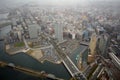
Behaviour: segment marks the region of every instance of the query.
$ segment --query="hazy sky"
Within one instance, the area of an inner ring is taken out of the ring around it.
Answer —
[[[120,1],[120,0],[0,0],[0,7],[3,6],[1,7],[8,6],[12,6],[24,4],[32,1],[35,2],[43,4],[56,5],[67,5],[80,4],[80,3],[86,5],[89,3],[91,2],[89,1]]]

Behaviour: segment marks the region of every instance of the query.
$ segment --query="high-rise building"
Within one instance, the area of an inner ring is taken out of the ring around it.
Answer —
[[[84,69],[88,64],[87,65],[88,61],[88,46],[82,45],[80,45],[80,48],[83,48],[82,51],[81,50],[79,55],[77,55],[76,61],[77,59],[77,63],[80,69]]]
[[[55,38],[58,39],[59,42],[62,42],[63,40],[63,27],[61,23],[55,23]]]
[[[96,49],[98,37],[97,37],[96,33],[93,33],[91,37],[90,44],[89,43],[90,54],[94,56],[96,53]]]
[[[35,39],[38,38],[38,35],[41,29],[39,25],[35,24],[32,24],[28,26],[29,34],[29,35],[31,39]]]
[[[110,38],[108,34],[102,34],[99,39],[97,45],[98,43],[97,47],[99,51],[100,54],[102,54],[102,56],[107,57],[106,51],[107,51],[109,44]]]

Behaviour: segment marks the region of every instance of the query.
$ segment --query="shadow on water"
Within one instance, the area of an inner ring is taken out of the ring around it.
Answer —
[[[6,53],[2,51],[0,51],[0,61],[8,62],[9,63],[13,63],[18,66],[24,67],[30,69],[38,71],[45,71],[46,73],[50,73],[55,75],[56,77],[63,78],[67,80],[69,80],[71,76],[70,75],[66,68],[65,68],[63,64],[54,64],[50,62],[46,61],[43,63],[43,64],[39,62],[35,59],[28,55],[24,53],[20,53],[10,56],[12,55],[9,55]],[[33,79],[32,78],[34,77],[30,76],[26,75],[26,74],[15,71],[10,70],[3,68],[4,69],[0,68],[0,78],[1,76],[5,78],[4,80],[14,80],[12,79],[17,80],[38,80],[37,78]],[[1,74],[2,73],[4,73],[7,72],[6,75],[6,77]],[[40,78],[39,80],[41,80]]]

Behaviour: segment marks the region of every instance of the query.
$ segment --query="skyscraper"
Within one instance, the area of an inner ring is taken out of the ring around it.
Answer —
[[[61,23],[55,23],[55,27],[54,25],[55,29],[55,38],[58,39],[59,42],[62,42],[63,38],[63,27]]]
[[[38,34],[40,31],[40,27],[38,30],[38,26],[39,28],[40,26],[36,24],[32,24],[28,26],[29,30],[29,34],[31,39],[35,39],[38,38]]]
[[[102,56],[107,57],[107,53],[106,53],[109,45],[110,39],[109,35],[107,34],[102,34],[99,39],[98,44],[98,46],[97,46],[99,50],[99,52],[100,52]]]
[[[96,33],[93,33],[91,37],[90,44],[89,43],[90,54],[94,56],[96,53],[96,49],[98,37],[97,37]]]

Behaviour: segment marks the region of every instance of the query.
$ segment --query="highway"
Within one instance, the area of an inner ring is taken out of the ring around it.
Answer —
[[[54,47],[57,52],[57,55],[62,59],[59,61],[63,62],[63,63],[67,69],[70,73],[73,78],[74,76],[76,80],[87,80],[83,73],[79,70],[68,56],[64,53],[62,51],[59,47],[59,44],[58,46],[56,42],[55,44],[54,38],[53,40],[50,36],[49,38],[47,34],[47,36],[44,34],[40,35],[45,39],[50,42],[53,47]],[[23,35],[23,40],[27,49],[31,49],[28,45]],[[44,49],[45,48],[52,47],[50,46],[46,47],[42,48]]]
[[[52,38],[47,36],[44,34],[40,35],[45,39],[49,41],[53,46],[58,53],[58,54],[61,59],[61,60],[67,69],[70,73],[72,77],[73,77],[77,80],[87,80],[83,73],[77,68],[68,56],[64,53],[62,51],[59,47],[57,44],[56,46],[57,42],[56,44]]]
[[[120,50],[117,47],[114,46],[110,47],[110,50],[111,52],[109,53],[109,55],[112,60],[112,61],[120,71],[120,59],[119,59],[119,55],[118,54],[120,54]],[[118,55],[117,57],[116,55]],[[117,54],[115,55],[115,54]]]
[[[102,67],[102,64],[99,64],[95,71],[93,72],[91,77],[90,80],[96,80],[98,75],[102,69],[103,65]]]
[[[111,58],[113,62],[120,71],[120,61],[113,53],[109,53],[109,55]]]

